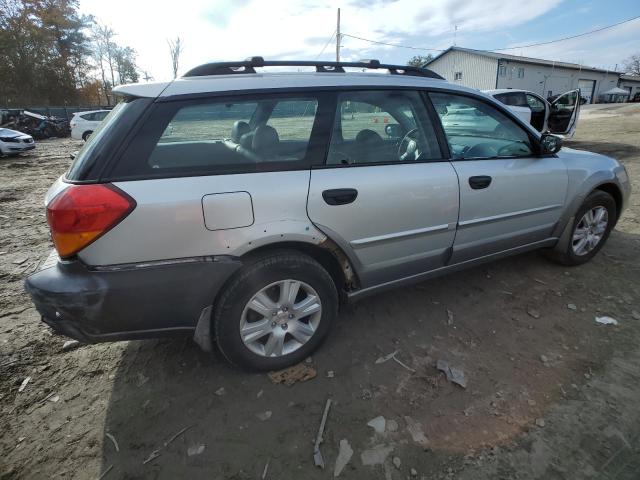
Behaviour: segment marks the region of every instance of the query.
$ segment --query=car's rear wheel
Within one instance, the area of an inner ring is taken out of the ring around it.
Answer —
[[[312,258],[294,251],[279,251],[257,257],[244,266],[232,279],[216,302],[213,318],[216,340],[220,350],[231,363],[252,370],[278,370],[302,361],[318,347],[328,332],[337,314],[338,296],[334,282],[326,270]]]
[[[555,252],[551,258],[565,265],[571,266],[585,263],[595,256],[605,243],[615,223],[617,212],[616,204],[611,195],[603,191],[596,190],[587,197],[575,216],[570,238],[564,252]]]
[[[91,131],[86,131],[88,132],[84,132],[82,136],[83,141],[85,141],[86,142],[93,132]]]

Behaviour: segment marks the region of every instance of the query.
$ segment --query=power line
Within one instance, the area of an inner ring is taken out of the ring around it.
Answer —
[[[364,41],[371,43],[389,46],[400,48],[403,48],[415,50],[432,51],[436,51],[440,52],[444,49],[434,49],[419,47],[409,46],[398,44],[393,44],[364,38],[344,33],[341,34],[342,37],[348,37]]]
[[[484,50],[494,51],[514,50],[556,43],[572,39],[581,37],[616,27],[623,24],[631,22],[640,18],[640,15],[611,25],[610,25],[576,35],[565,37],[559,39],[548,41],[519,46],[488,49]],[[411,49],[411,50],[434,51],[442,52],[444,49],[431,49],[422,47],[418,47],[399,44],[395,44],[373,40],[345,33],[340,36],[353,38],[371,43],[399,48]]]
[[[518,49],[544,45],[555,43],[588,35],[612,28],[636,20],[640,18],[640,15],[608,26],[603,27],[590,31],[579,34],[558,39],[554,40],[526,45],[511,47],[491,49],[497,51]]]
[[[315,58],[316,61],[324,52],[328,46],[331,42],[333,38],[336,33],[335,29],[324,46],[320,52]]]

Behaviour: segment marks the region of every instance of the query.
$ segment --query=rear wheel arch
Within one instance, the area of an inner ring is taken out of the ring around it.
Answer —
[[[255,258],[261,257],[271,252],[287,250],[295,251],[306,255],[317,261],[329,274],[333,280],[338,291],[341,292],[355,288],[358,283],[356,273],[348,259],[339,247],[331,241],[327,239],[319,245],[309,243],[294,241],[279,242],[261,246],[246,253],[241,257],[241,261],[251,261]]]

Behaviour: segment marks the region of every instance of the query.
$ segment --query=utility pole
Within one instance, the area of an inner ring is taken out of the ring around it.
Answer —
[[[336,61],[340,63],[340,43],[341,39],[340,26],[340,8],[338,8],[337,13],[337,18],[336,39]]]

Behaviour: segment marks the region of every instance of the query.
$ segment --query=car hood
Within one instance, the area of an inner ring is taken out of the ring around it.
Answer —
[[[21,137],[30,137],[30,135],[17,131],[5,128],[0,128],[0,137],[10,138]]]

